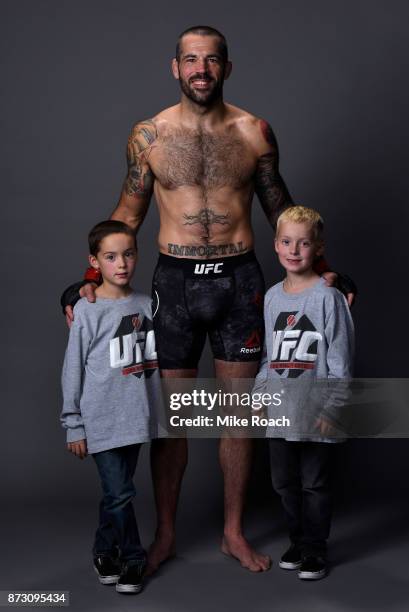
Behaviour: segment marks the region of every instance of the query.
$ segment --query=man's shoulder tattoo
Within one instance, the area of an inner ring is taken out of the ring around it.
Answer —
[[[144,152],[153,144],[157,137],[157,129],[155,124],[151,118],[147,120],[139,121],[135,123],[131,131],[128,141],[128,145],[132,147],[136,154]]]
[[[271,127],[268,122],[262,119],[260,121],[260,128],[263,136],[266,142],[272,146],[275,147],[277,146],[276,139],[274,135],[274,133]]]

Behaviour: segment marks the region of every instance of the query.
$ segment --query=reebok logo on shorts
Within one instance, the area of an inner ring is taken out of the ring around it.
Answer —
[[[260,335],[259,331],[255,330],[245,342],[245,347],[242,347],[240,350],[241,353],[249,354],[250,353],[256,353],[261,351],[261,344]]]

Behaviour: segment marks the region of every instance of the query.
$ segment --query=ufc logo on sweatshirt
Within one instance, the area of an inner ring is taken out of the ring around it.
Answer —
[[[134,363],[141,363],[144,361],[153,361],[157,359],[157,355],[155,345],[155,339],[153,330],[146,332],[136,332],[119,337],[113,338],[110,342],[110,364],[112,368],[124,367]]]
[[[131,374],[139,378],[143,375],[150,377],[158,367],[154,330],[152,321],[147,317],[138,313],[133,313],[135,314],[123,316],[114,337],[110,341],[110,352],[109,356],[111,368],[120,368],[123,375],[127,376]]]
[[[294,330],[281,330],[273,332],[273,343],[270,367],[274,369],[286,369],[290,368],[301,369],[313,369],[317,356],[317,351],[310,352],[309,349],[313,343],[322,341],[322,335],[316,331],[304,331],[300,329]]]

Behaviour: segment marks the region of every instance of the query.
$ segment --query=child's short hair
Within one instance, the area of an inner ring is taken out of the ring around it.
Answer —
[[[117,233],[126,234],[132,237],[135,241],[135,248],[137,248],[136,238],[134,230],[122,221],[114,220],[107,220],[99,223],[92,228],[88,236],[89,252],[91,255],[96,256],[100,248],[100,244],[103,239],[109,235]]]
[[[313,231],[315,240],[320,241],[323,239],[323,234],[324,224],[321,215],[313,209],[298,205],[296,205],[288,208],[283,211],[278,218],[277,223],[277,235],[279,231],[280,224],[285,221],[290,221],[296,223],[309,223]]]

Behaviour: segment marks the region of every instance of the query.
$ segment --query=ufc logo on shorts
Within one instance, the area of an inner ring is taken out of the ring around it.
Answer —
[[[210,272],[217,273],[221,273],[223,264],[223,263],[218,262],[220,263],[214,264],[215,263],[201,264],[196,264],[194,271],[195,274],[207,274]]]

